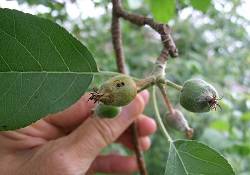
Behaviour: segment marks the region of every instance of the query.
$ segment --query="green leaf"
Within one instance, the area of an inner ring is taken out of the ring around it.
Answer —
[[[85,92],[92,80],[93,74],[86,74],[86,72],[96,72],[97,68],[96,64],[91,54],[86,47],[73,37],[64,29],[58,25],[48,20],[44,19],[28,14],[14,10],[4,9],[0,9],[0,100],[0,130],[12,130],[26,126],[50,113],[54,113],[62,110],[69,106],[73,103]]]
[[[169,155],[165,172],[165,175],[221,175],[233,175],[235,174],[232,168],[229,163],[225,159],[225,158],[213,149],[203,144],[196,141],[186,140],[177,140],[169,144],[170,146]]]
[[[203,12],[206,12],[209,7],[211,3],[211,0],[191,0],[191,4],[194,8]]]
[[[154,17],[156,21],[164,23],[166,23],[172,18],[175,16],[175,0],[150,0],[150,4],[151,12],[152,12]]]

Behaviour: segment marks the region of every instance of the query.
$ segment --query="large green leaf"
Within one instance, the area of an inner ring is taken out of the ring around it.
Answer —
[[[203,12],[206,12],[209,7],[211,3],[211,0],[191,0],[191,4],[194,8]]]
[[[73,37],[64,29],[58,25],[48,20],[14,10],[4,9],[0,9],[0,130],[11,130],[26,126],[33,122],[50,113],[54,113],[63,109],[69,106],[77,100],[86,90],[91,82],[93,76],[83,72],[96,72],[97,68],[96,64],[90,52],[77,40]]]
[[[172,18],[175,16],[175,0],[150,0],[150,7],[154,17],[156,21],[164,23],[166,23]]]
[[[196,141],[186,140],[178,140],[170,143],[170,148],[169,155],[165,172],[165,175],[233,175],[235,174],[232,168],[229,163],[225,159],[225,158],[213,149],[203,144]]]

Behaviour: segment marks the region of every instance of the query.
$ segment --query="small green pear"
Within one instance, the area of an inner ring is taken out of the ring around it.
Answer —
[[[198,113],[211,111],[209,110],[213,109],[217,110],[216,109],[217,106],[221,107],[218,103],[218,94],[214,87],[210,84],[200,79],[192,79],[185,82],[181,91],[180,96],[180,103],[186,110]]]
[[[132,78],[126,75],[120,75],[112,78],[103,83],[98,91],[99,94],[101,94],[99,101],[103,103],[104,104],[114,106],[124,106],[131,102],[136,96],[137,94],[137,88],[136,84]]]
[[[95,109],[95,113],[98,117],[107,118],[112,118],[116,116],[120,113],[121,109],[121,107],[112,106],[110,105],[106,105],[101,103],[97,105]]]

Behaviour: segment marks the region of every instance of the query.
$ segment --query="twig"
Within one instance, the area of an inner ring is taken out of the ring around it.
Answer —
[[[168,108],[169,112],[171,113],[169,114],[174,114],[175,111],[168,97],[165,89],[163,85],[161,84],[157,84],[158,88],[159,88],[165,103]]]
[[[127,73],[125,66],[125,59],[122,44],[122,39],[120,25],[119,17],[118,12],[121,7],[121,3],[120,0],[112,0],[113,7],[112,12],[112,25],[111,29],[112,35],[112,40],[115,53],[116,57],[116,61],[118,69],[119,72],[123,73]],[[147,175],[147,172],[143,155],[140,145],[138,141],[138,137],[137,126],[136,122],[133,122],[129,129],[132,131],[132,140],[134,147],[135,152],[140,173],[142,175]]]
[[[155,22],[152,18],[148,18],[143,16],[130,13],[127,12],[122,9],[120,5],[118,8],[117,6],[117,12],[119,16],[126,20],[130,21],[130,22],[139,26],[141,26],[148,25],[158,33],[160,34],[162,42],[164,47],[161,54],[158,58],[158,61],[163,63],[164,61],[164,64],[169,54],[173,57],[177,57],[178,55],[178,51],[172,38],[170,34],[171,32],[170,27],[166,24],[159,23]]]
[[[125,62],[124,53],[122,45],[122,37],[121,33],[119,17],[117,14],[117,10],[120,6],[120,0],[112,0],[113,5],[112,14],[112,24],[111,29],[112,37],[112,41],[115,53],[117,66],[119,72],[122,73],[127,74],[127,72],[125,68]]]
[[[154,69],[151,76],[138,83],[138,92],[139,92],[146,88],[153,85],[157,85],[159,88],[163,97],[164,101],[170,112],[170,113],[174,113],[174,109],[168,97],[164,88],[163,84],[166,84],[175,88],[181,90],[182,87],[170,82],[164,81],[165,75],[166,63],[169,56],[174,57],[178,57],[178,51],[173,40],[171,36],[171,32],[170,28],[167,24],[163,24],[155,22],[152,18],[145,17],[143,16],[129,13],[121,8],[120,0],[112,0],[113,5],[113,9],[112,28],[112,35],[113,43],[116,55],[117,65],[120,72],[125,72],[124,61],[124,56],[122,48],[121,35],[119,22],[119,18],[122,18],[136,25],[141,26],[148,25],[160,35],[163,46],[163,48],[160,54],[155,63]],[[135,123],[131,127],[133,135],[133,141],[135,146],[135,150],[140,171],[141,175],[147,174],[143,157],[142,153],[139,146],[138,141],[137,131]]]
[[[157,82],[157,83],[164,84],[173,88],[174,88],[179,91],[182,91],[183,87],[180,85],[176,84],[173,82],[169,80],[164,78],[165,79],[159,79]]]

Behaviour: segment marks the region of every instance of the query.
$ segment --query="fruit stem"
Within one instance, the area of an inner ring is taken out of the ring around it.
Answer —
[[[180,91],[184,88],[182,86],[175,83],[167,79],[165,80],[166,79],[161,79],[159,82],[163,84],[167,84],[166,85],[176,89],[176,90]]]
[[[153,91],[152,94],[154,107],[156,115],[156,118],[161,130],[162,130],[165,136],[170,143],[174,142],[173,141],[171,137],[165,127],[162,120],[159,112],[158,105],[156,100],[156,96],[155,87],[153,87]]]
[[[137,81],[136,80],[137,89],[137,93],[138,93],[144,90],[145,89],[150,88],[148,87],[152,86],[156,84],[156,78],[154,76],[150,76],[144,79],[141,79]]]
[[[176,89],[179,91],[181,91],[183,87],[174,83],[169,80],[166,80],[166,85],[167,85]]]
[[[170,113],[173,114],[175,113],[175,111],[167,95],[166,90],[162,84],[157,84],[158,88],[159,88],[165,103]]]

